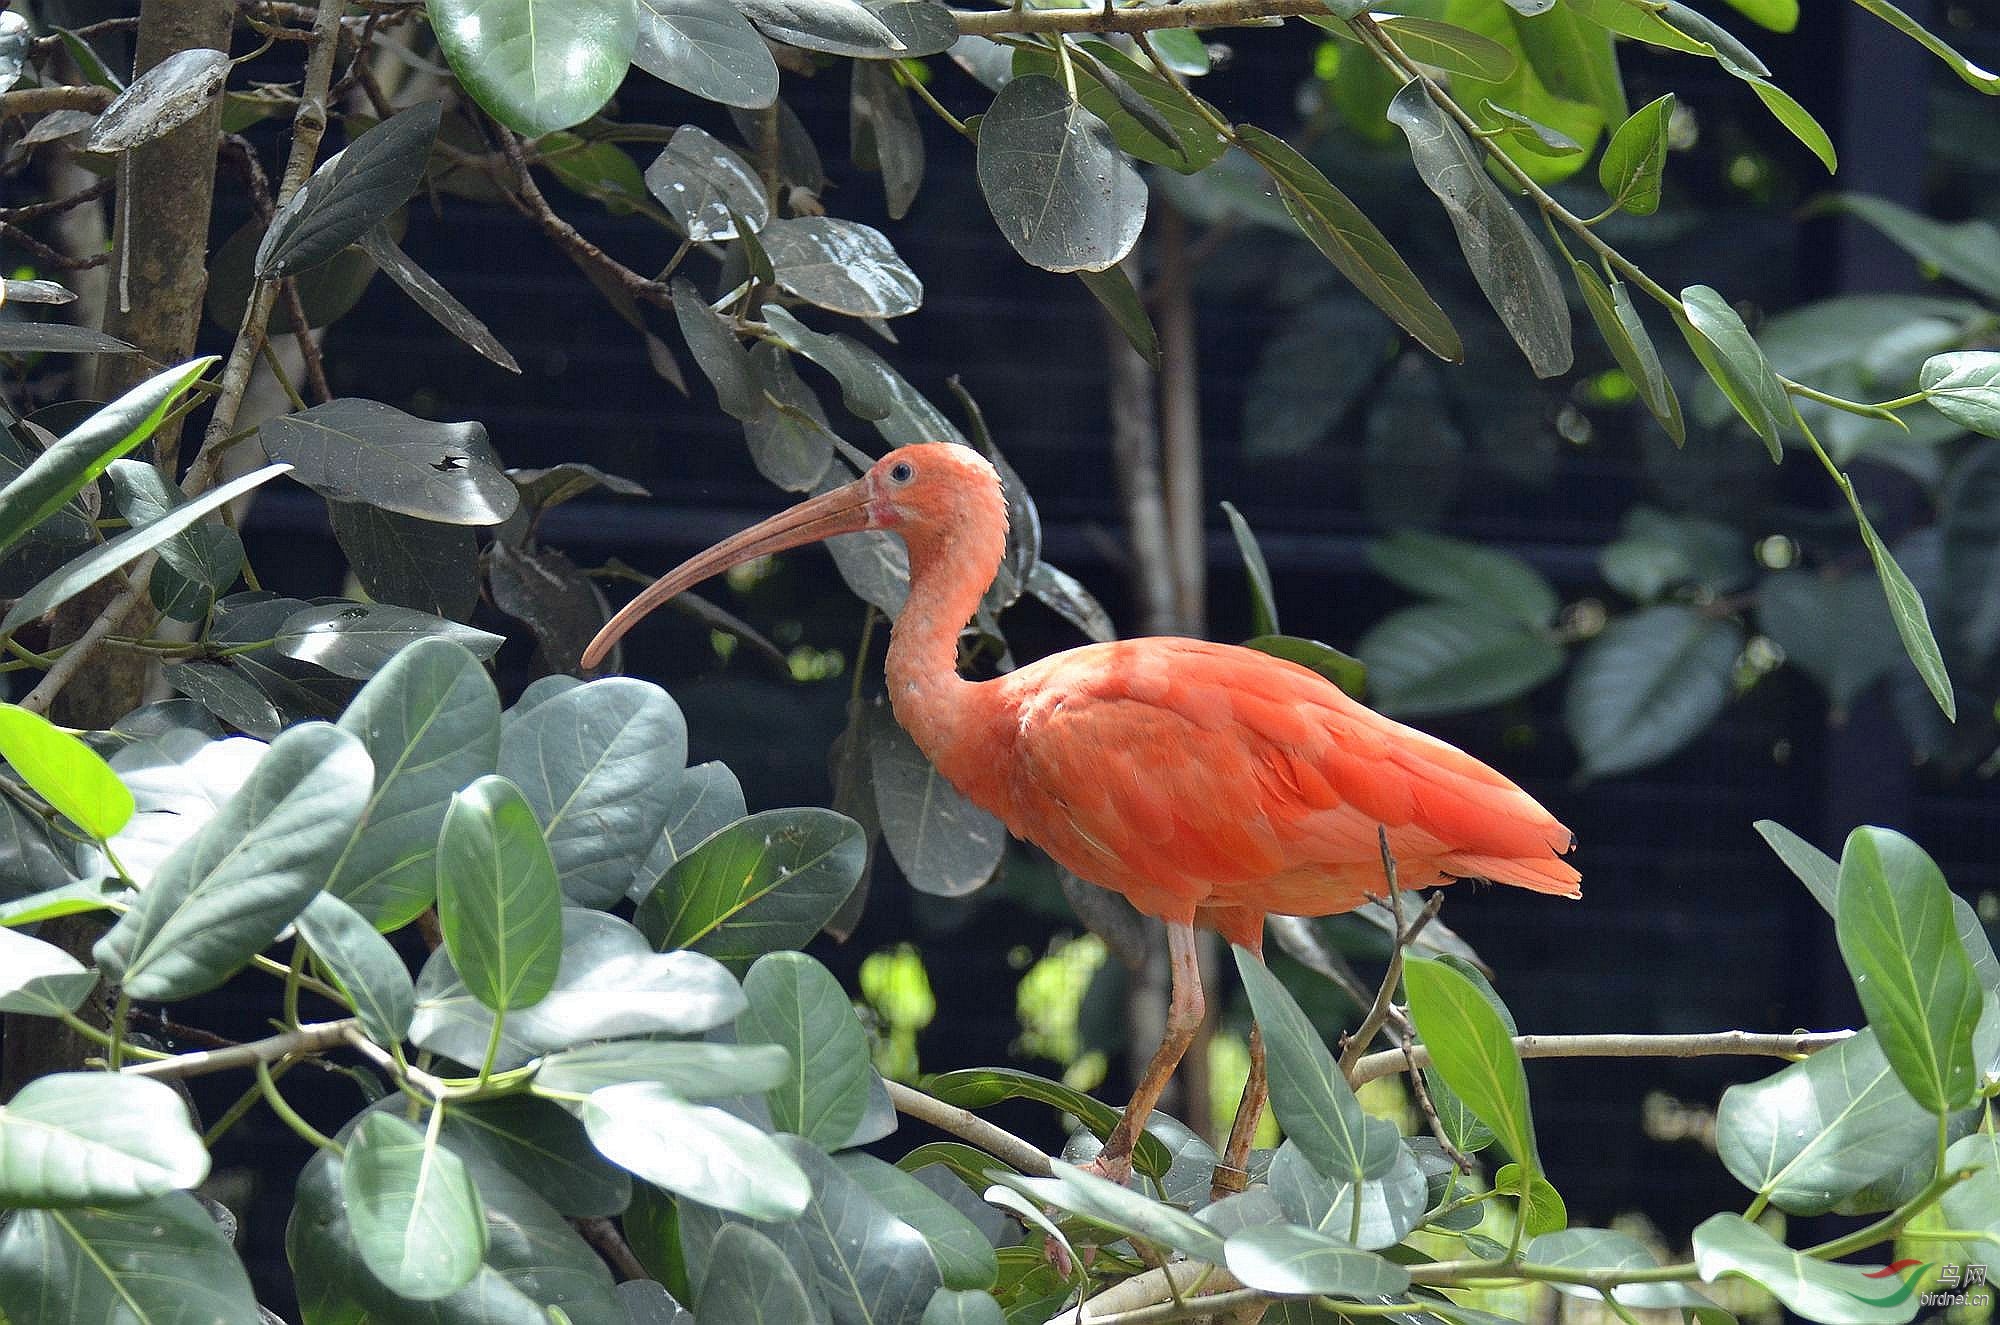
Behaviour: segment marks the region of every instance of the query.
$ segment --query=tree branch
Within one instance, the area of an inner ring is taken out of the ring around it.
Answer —
[[[352,1018],[333,1022],[315,1023],[258,1040],[223,1048],[196,1052],[148,1062],[123,1069],[124,1075],[177,1079],[270,1063],[289,1056],[316,1053],[344,1043],[349,1030],[357,1025]]]
[[[0,94],[0,120],[21,116],[36,115],[58,110],[81,110],[101,113],[116,95],[108,89],[90,85],[63,85],[22,89]]]
[[[607,254],[556,213],[534,181],[519,141],[511,131],[502,126],[498,130],[501,148],[513,171],[518,195],[517,202],[545,233],[577,263],[600,272],[633,298],[664,308],[672,307],[670,287],[666,283],[646,279]]]
[[[1160,1304],[1173,1305],[1176,1296],[1192,1293],[1198,1288],[1217,1290],[1212,1294],[1184,1298],[1190,1306],[1212,1307],[1222,1294],[1237,1292],[1243,1285],[1226,1270],[1196,1261],[1176,1261],[1119,1282],[1081,1304],[1050,1319],[1045,1325],[1092,1325],[1111,1318],[1130,1319],[1125,1313],[1148,1309]]]
[[[1052,10],[1007,9],[989,11],[951,10],[961,34],[986,36],[1067,32],[1136,32],[1172,28],[1196,28],[1261,25],[1266,19],[1303,16],[1326,16],[1328,8],[1317,0],[1187,0],[1183,3],[1107,10],[1103,8]]]
[[[892,1102],[899,1112],[956,1136],[1004,1161],[1016,1169],[1031,1176],[1046,1177],[1054,1175],[1049,1157],[1033,1146],[963,1108],[948,1104],[896,1081],[885,1081]]]
[[[1521,1035],[1512,1039],[1522,1058],[1687,1058],[1713,1056],[1765,1056],[1797,1059],[1837,1045],[1854,1036],[1854,1031],[1763,1033],[1734,1030],[1721,1032],[1678,1034],[1633,1034]],[[1355,1065],[1350,1079],[1355,1086],[1398,1072],[1430,1066],[1430,1055],[1421,1044],[1410,1048],[1389,1050],[1362,1057]]]

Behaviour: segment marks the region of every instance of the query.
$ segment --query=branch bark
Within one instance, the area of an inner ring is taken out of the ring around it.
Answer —
[[[1135,32],[1173,28],[1199,28],[1260,25],[1272,17],[1326,16],[1326,6],[1318,0],[1187,0],[1183,3],[1127,9],[1100,8],[1053,10],[1003,9],[989,11],[951,10],[961,34],[985,36],[1066,32]]]
[[[123,1068],[124,1075],[171,1079],[179,1079],[275,1062],[288,1056],[318,1053],[344,1043],[348,1032],[358,1024],[350,1018],[339,1021],[307,1024],[295,1030],[228,1047],[178,1055]]]
[[[1713,1056],[1756,1056],[1798,1058],[1838,1045],[1856,1034],[1851,1029],[1827,1032],[1761,1033],[1742,1031],[1657,1035],[1635,1034],[1525,1035],[1514,1037],[1513,1043],[1522,1058],[1687,1058]],[[1354,1086],[1402,1071],[1430,1066],[1430,1056],[1422,1044],[1405,1049],[1387,1050],[1363,1057],[1355,1064],[1351,1079]]]
[[[965,1109],[948,1104],[896,1081],[886,1081],[886,1086],[892,1102],[899,1112],[958,1137],[1004,1161],[1016,1169],[1031,1176],[1046,1177],[1054,1175],[1049,1157],[1031,1145]]]

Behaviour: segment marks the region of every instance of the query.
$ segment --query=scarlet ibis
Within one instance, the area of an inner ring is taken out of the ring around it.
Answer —
[[[645,614],[697,582],[749,559],[863,529],[899,534],[909,549],[910,595],[892,630],[885,671],[897,721],[959,791],[1081,878],[1118,892],[1167,926],[1173,982],[1165,1037],[1093,1166],[1100,1175],[1124,1182],[1138,1133],[1201,1023],[1203,1008],[1194,926],[1215,928],[1229,941],[1260,952],[1266,914],[1318,916],[1353,910],[1385,890],[1379,835],[1385,833],[1404,888],[1477,877],[1571,898],[1580,895],[1580,873],[1559,857],[1573,846],[1572,833],[1509,779],[1453,746],[1370,711],[1310,669],[1254,650],[1184,638],[1154,637],[1084,645],[978,683],[958,675],[958,639],[1003,559],[1008,519],[996,470],[971,448],[933,442],[893,449],[856,481],[808,500],[706,550],[655,582],[605,624],[582,657],[589,669]],[[1252,1069],[1217,1184],[1237,1187],[1264,1098],[1262,1037],[1252,1032]]]

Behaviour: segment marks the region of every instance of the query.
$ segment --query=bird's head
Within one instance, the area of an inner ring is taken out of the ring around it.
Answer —
[[[901,447],[886,454],[858,479],[807,500],[709,548],[658,579],[615,615],[598,633],[582,656],[583,667],[593,669],[628,631],[655,608],[699,582],[746,561],[843,534],[874,530],[900,533],[916,555],[921,548],[943,544],[966,532],[994,530],[1004,540],[1005,510],[999,477],[991,464],[970,447],[951,443],[925,443]]]

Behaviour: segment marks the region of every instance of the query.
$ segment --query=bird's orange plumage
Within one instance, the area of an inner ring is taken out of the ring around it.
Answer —
[[[957,639],[996,573],[1006,546],[1006,510],[995,469],[968,447],[932,443],[893,450],[860,478],[717,545],[653,584],[607,624],[583,656],[592,668],[635,621],[685,587],[752,557],[864,529],[899,534],[909,550],[910,596],[893,629],[885,669],[896,718],[953,785],[1085,880],[1123,893],[1142,911],[1167,921],[1174,983],[1166,1038],[1096,1162],[1101,1172],[1122,1182],[1138,1130],[1201,1021],[1202,1000],[1191,925],[1213,926],[1232,941],[1259,951],[1266,914],[1321,915],[1350,910],[1386,888],[1378,834],[1385,833],[1404,888],[1476,877],[1575,898],[1580,875],[1559,857],[1573,845],[1570,832],[1513,782],[1458,749],[1368,710],[1309,669],[1252,650],[1182,638],[1149,638],[1093,645],[1055,655],[993,680],[973,683],[957,675]],[[1265,1084],[1261,1043],[1252,1035],[1250,1079],[1216,1187],[1238,1191]]]

